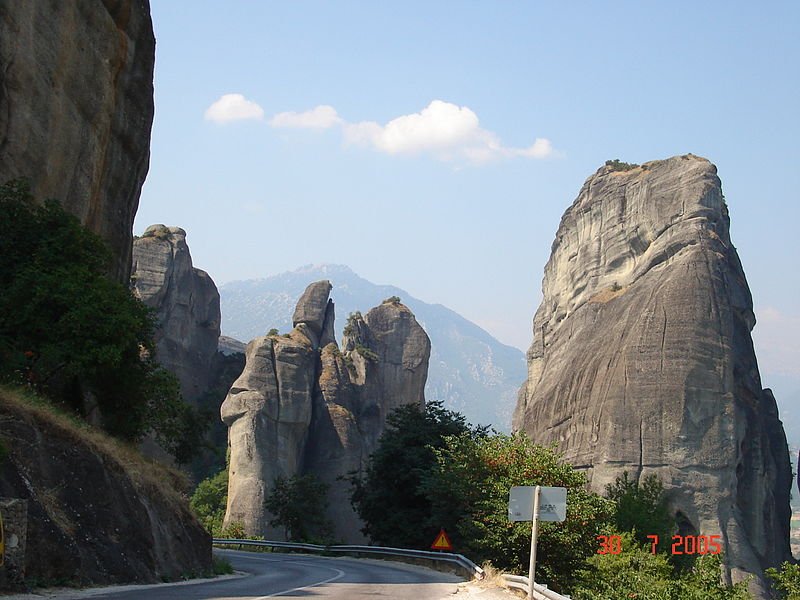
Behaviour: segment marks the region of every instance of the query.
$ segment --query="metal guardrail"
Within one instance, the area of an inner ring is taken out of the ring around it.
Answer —
[[[546,585],[542,584],[534,583],[534,588],[532,596],[535,600],[571,600],[570,595],[562,595],[548,589]],[[500,575],[508,587],[519,589],[529,594],[529,577],[506,574]]]
[[[213,545],[230,545],[264,547],[299,550],[310,552],[316,552],[352,554],[378,554],[388,556],[395,556],[449,563],[462,569],[471,577],[480,579],[484,578],[484,571],[478,566],[467,558],[459,554],[374,546],[348,545],[332,545],[328,546],[312,544],[262,540],[250,540],[219,538],[213,538]]]

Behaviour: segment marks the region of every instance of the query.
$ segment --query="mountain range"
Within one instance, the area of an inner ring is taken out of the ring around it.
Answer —
[[[327,279],[333,284],[331,296],[335,303],[336,318],[335,327],[337,339],[341,338],[348,314],[357,311],[365,312],[391,296],[398,296],[412,311],[431,339],[432,348],[425,394],[428,401],[441,400],[447,408],[460,412],[473,424],[490,425],[499,431],[508,432],[519,387],[526,377],[525,354],[516,348],[502,344],[483,329],[443,305],[423,302],[396,286],[375,284],[361,277],[344,265],[307,265],[296,270],[265,278],[230,282],[220,286],[223,335],[246,342],[275,328],[284,333],[291,329],[292,312],[299,297],[311,282]]]

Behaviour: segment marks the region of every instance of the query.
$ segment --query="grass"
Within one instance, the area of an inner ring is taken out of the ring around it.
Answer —
[[[234,570],[230,562],[225,558],[220,556],[214,555],[212,558],[212,563],[213,575],[217,576],[224,575],[233,574]]]
[[[185,497],[189,489],[188,479],[183,473],[142,456],[135,446],[111,437],[77,417],[52,405],[45,399],[24,388],[4,386],[0,386],[0,420],[15,418],[32,424],[40,430],[51,430],[58,435],[77,445],[85,445],[114,463],[131,481],[137,489],[153,490],[178,511],[187,510]],[[9,456],[13,457],[14,440],[5,432],[4,443],[9,449]]]

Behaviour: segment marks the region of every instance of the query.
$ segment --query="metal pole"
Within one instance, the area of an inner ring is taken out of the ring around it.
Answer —
[[[540,486],[536,485],[534,491],[532,522],[531,547],[529,569],[529,582],[528,599],[533,599],[534,583],[536,556],[537,530],[537,525],[539,514],[539,502]]]

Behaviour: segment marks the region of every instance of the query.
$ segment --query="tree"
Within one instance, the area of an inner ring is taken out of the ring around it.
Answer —
[[[530,549],[531,522],[510,523],[507,511],[510,487],[517,485],[543,485],[567,488],[567,519],[562,523],[542,522],[539,526],[537,560],[537,579],[545,582],[553,589],[567,591],[573,583],[575,574],[587,558],[597,551],[596,536],[607,528],[612,517],[613,503],[586,490],[586,477],[564,461],[554,448],[535,445],[523,432],[511,436],[500,434],[475,438],[463,435],[449,437],[444,445],[436,451],[437,464],[426,479],[424,489],[431,501],[435,520],[448,525],[455,548],[479,562],[489,560],[497,567],[519,573],[527,572]]]
[[[621,532],[620,537],[620,554],[596,554],[588,559],[576,577],[578,581],[571,595],[576,600],[602,600],[622,598],[631,598],[639,600],[751,600],[745,581],[732,586],[728,586],[720,581],[720,555],[706,555],[699,558],[692,569],[682,574],[676,574],[666,555],[652,553],[649,547],[643,547],[630,532]]]
[[[105,243],[53,200],[37,206],[25,182],[17,181],[0,186],[0,303],[0,380],[30,386],[57,404],[83,416],[101,419],[102,427],[112,435],[137,442],[149,431],[154,431],[161,444],[184,460],[193,446],[198,427],[188,406],[182,402],[177,380],[155,362],[153,335],[157,324],[153,312],[131,294],[127,287],[108,278],[112,256]]]
[[[644,545],[649,543],[648,535],[657,535],[659,542],[658,549],[666,553],[670,547],[668,543],[676,528],[675,521],[669,511],[661,480],[654,474],[647,476],[640,482],[631,480],[627,471],[612,484],[606,485],[606,497],[615,502],[615,524],[618,531],[632,533],[637,543]]]
[[[787,600],[800,600],[800,565],[786,562],[782,564],[780,571],[774,568],[770,568],[765,571],[766,576],[773,581],[773,586],[779,595],[779,598]]]
[[[312,475],[304,475],[289,478],[279,477],[275,479],[272,489],[265,501],[265,508],[275,516],[269,521],[272,527],[283,527],[285,538],[292,541],[301,542],[327,541],[331,537],[333,528],[331,522],[324,516],[328,505],[327,496],[329,486]]]
[[[480,436],[486,434],[484,429],[470,428],[462,415],[443,408],[442,402],[430,402],[422,409],[415,405],[400,406],[387,416],[387,426],[374,453],[370,457],[363,479],[355,476],[350,480],[354,486],[352,503],[365,525],[361,531],[373,541],[382,545],[411,548],[428,549],[440,527],[440,523],[433,517],[430,497],[422,487],[424,480],[437,463],[434,449],[443,447],[446,437],[455,435]]]
[[[226,510],[228,486],[228,472],[227,467],[215,475],[200,482],[191,497],[190,506],[206,529],[215,537],[221,536],[222,526]]]

